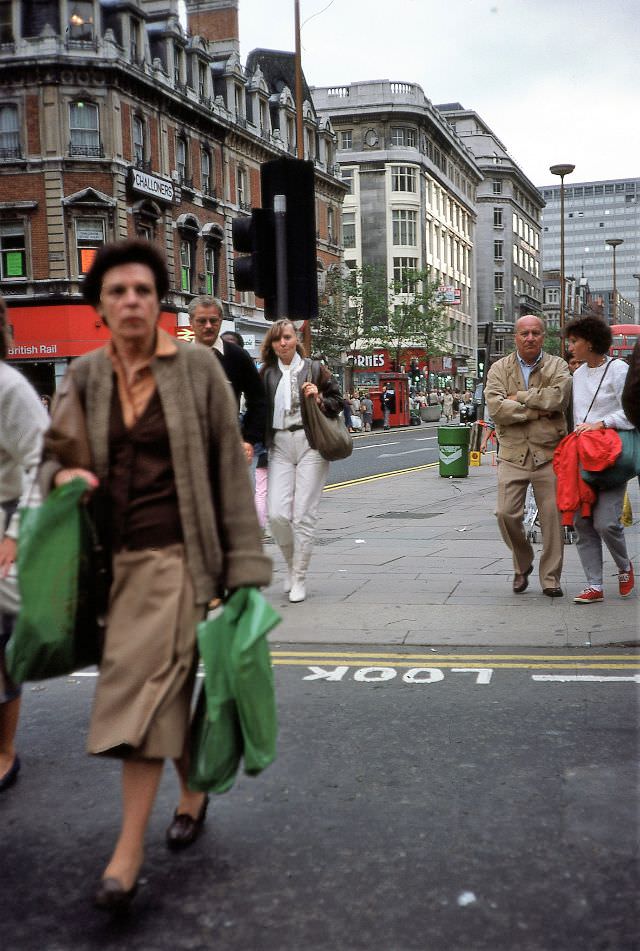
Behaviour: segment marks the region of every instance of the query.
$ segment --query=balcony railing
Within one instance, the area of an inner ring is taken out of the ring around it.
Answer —
[[[76,144],[70,141],[69,146],[69,155],[72,157],[77,157],[81,156],[86,157],[93,157],[104,158],[104,150],[102,144],[94,145],[96,146]]]
[[[15,147],[10,147],[4,148],[0,147],[0,159],[5,161],[15,159],[22,159],[23,157],[22,150],[20,146]]]

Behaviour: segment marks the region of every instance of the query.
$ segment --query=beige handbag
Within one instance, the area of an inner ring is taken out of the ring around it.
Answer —
[[[353,440],[345,424],[342,412],[335,418],[329,418],[324,414],[314,398],[304,399],[303,406],[310,437],[310,443],[326,461],[335,461],[349,457],[353,450]]]

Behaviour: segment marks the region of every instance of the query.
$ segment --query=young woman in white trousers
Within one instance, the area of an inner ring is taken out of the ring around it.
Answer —
[[[306,359],[293,324],[287,320],[279,320],[272,325],[265,337],[262,348],[262,373],[267,394],[268,408],[266,441],[268,448],[268,511],[271,531],[283,555],[287,566],[284,587],[292,603],[302,602],[306,596],[306,575],[312,552],[320,500],[329,470],[329,464],[312,445],[306,419],[305,400],[315,399],[327,416],[337,417],[342,409],[342,396],[335,380],[324,366]]]

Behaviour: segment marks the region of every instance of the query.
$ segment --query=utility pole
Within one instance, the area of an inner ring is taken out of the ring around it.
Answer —
[[[303,110],[303,80],[301,58],[300,13],[300,0],[294,0],[295,22],[295,89],[297,156],[299,160],[304,160],[304,133]],[[302,343],[307,354],[311,357],[311,330],[309,321],[305,321],[302,328]]]

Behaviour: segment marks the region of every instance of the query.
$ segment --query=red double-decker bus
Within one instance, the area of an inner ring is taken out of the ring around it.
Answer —
[[[617,324],[610,327],[613,337],[613,339],[609,354],[614,357],[618,357],[629,362],[631,354],[640,333],[640,324]]]

